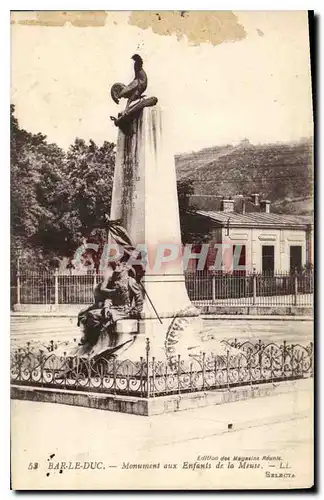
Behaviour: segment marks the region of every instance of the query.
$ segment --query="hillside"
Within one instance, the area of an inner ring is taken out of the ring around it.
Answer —
[[[265,199],[272,200],[272,210],[276,212],[311,213],[313,209],[312,199],[313,187],[313,163],[312,143],[311,139],[304,139],[299,142],[255,145],[251,144],[246,140],[235,146],[229,145],[207,148],[199,151],[175,156],[177,176],[178,180],[194,180],[195,195],[192,199],[199,208],[207,210],[219,210],[219,199],[224,196],[247,195],[258,192]]]

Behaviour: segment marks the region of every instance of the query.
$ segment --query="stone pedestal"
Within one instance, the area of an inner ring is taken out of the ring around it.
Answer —
[[[112,196],[111,219],[120,219],[137,248],[147,252],[147,261],[145,267],[145,275],[142,282],[162,321],[161,325],[152,306],[146,296],[137,340],[124,354],[133,358],[140,347],[144,337],[150,337],[152,349],[160,353],[167,353],[167,338],[171,331],[179,322],[176,317],[187,318],[178,329],[179,335],[176,344],[182,345],[185,338],[185,344],[198,344],[193,334],[202,328],[199,312],[190,302],[186,289],[182,264],[182,250],[177,190],[174,157],[167,133],[163,125],[163,112],[158,105],[153,107],[145,108],[133,123],[131,135],[126,135],[120,130],[118,131],[117,152]],[[182,346],[181,351],[186,348]]]

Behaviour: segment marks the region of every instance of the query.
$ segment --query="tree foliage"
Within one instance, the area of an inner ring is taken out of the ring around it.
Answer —
[[[115,156],[114,144],[105,141],[100,147],[90,140],[89,144],[78,138],[66,153],[55,144],[49,144],[43,134],[32,134],[20,128],[14,113],[14,106],[11,107],[11,254],[14,263],[19,255],[31,266],[50,266],[54,258],[71,257],[76,249],[95,227],[102,225],[104,213],[110,211],[112,184]]]

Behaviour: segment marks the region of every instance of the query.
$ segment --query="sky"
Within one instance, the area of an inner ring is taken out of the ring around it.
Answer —
[[[109,118],[120,110],[110,98],[110,88],[114,82],[130,83],[133,75],[133,62],[130,58],[136,52],[142,56],[149,81],[146,96],[155,95],[164,111],[168,130],[173,139],[174,153],[188,152],[210,146],[239,142],[246,138],[255,143],[298,140],[313,135],[310,68],[307,14],[301,11],[243,11],[234,13],[246,32],[245,38],[216,44],[206,43],[195,45],[185,36],[178,39],[175,34],[166,36],[154,33],[151,28],[145,29],[129,24],[130,12],[116,12],[106,18],[105,25],[100,27],[75,27],[69,23],[64,26],[30,26],[16,23],[12,24],[11,101],[15,106],[20,126],[31,132],[45,134],[50,142],[54,142],[66,149],[76,138],[91,139],[100,144],[105,140],[116,142],[117,130]]]

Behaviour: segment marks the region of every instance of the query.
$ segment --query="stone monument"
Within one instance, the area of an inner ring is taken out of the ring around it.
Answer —
[[[145,86],[136,76],[139,69],[144,72],[140,57],[135,54],[135,79],[129,86],[118,83],[113,86],[111,92],[113,100],[117,103],[121,97],[129,98],[125,111],[116,118],[111,117],[118,128],[117,150],[110,217],[114,220],[119,219],[135,246],[141,246],[147,250],[147,261],[142,283],[147,292],[135,342],[124,353],[125,357],[138,358],[143,354],[145,338],[149,337],[153,355],[160,359],[178,354],[185,355],[188,349],[197,347],[200,342],[198,334],[202,329],[202,320],[197,309],[190,302],[186,288],[182,262],[182,249],[175,167],[174,155],[164,127],[164,113],[156,97],[147,97],[142,94],[147,84],[147,78],[145,73]],[[121,334],[126,325],[122,322],[117,327]]]
[[[106,308],[102,305],[90,306],[92,313],[80,311],[78,322],[83,313],[97,323],[95,341],[91,343],[86,334],[79,343],[57,348],[56,355],[62,355],[63,351],[70,359],[103,357],[108,358],[112,355],[137,361],[144,355],[149,338],[151,355],[157,360],[172,362],[179,354],[184,359],[200,349],[203,326],[199,310],[191,304],[187,293],[183,268],[181,237],[174,156],[164,125],[164,114],[155,96],[149,97],[142,95],[147,86],[147,78],[140,55],[133,55],[135,78],[128,86],[118,82],[112,86],[111,97],[117,104],[121,98],[128,99],[125,110],[116,117],[110,117],[118,128],[117,149],[110,216],[108,223],[108,243],[116,243],[116,234],[113,230],[113,224],[117,224],[127,243],[122,249],[127,247],[145,254],[145,258],[141,260],[143,267],[138,285],[142,290],[145,301],[141,297],[142,310],[139,317],[133,318],[126,316],[112,323],[113,330],[100,326],[101,313]],[[103,283],[96,288],[99,294],[110,293]],[[131,266],[132,252],[127,254],[127,265]],[[86,318],[82,328],[92,331]]]

